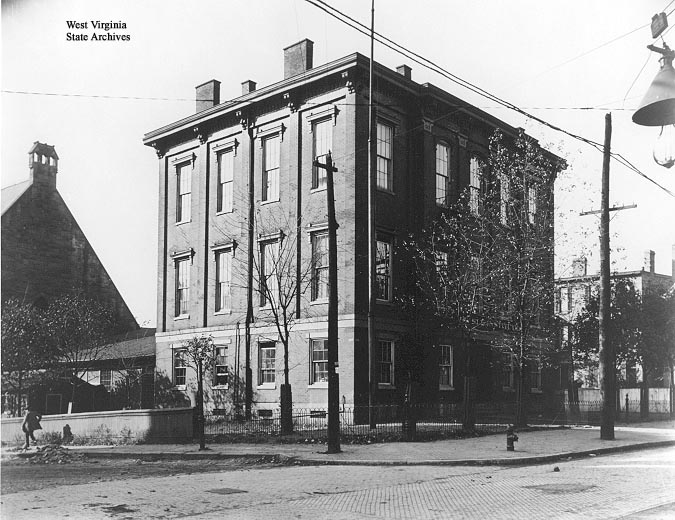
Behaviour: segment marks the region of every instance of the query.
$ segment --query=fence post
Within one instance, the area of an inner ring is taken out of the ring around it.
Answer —
[[[625,412],[626,422],[630,421],[629,420],[629,397],[628,393],[626,393],[625,398]]]

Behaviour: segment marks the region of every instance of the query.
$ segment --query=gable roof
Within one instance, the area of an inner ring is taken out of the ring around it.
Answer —
[[[32,181],[29,179],[1,189],[1,205],[2,209],[1,214],[4,215],[7,210],[12,207],[17,200],[25,193],[32,184]]]

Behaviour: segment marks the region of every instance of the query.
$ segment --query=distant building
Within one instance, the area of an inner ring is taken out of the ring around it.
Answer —
[[[404,238],[438,216],[463,193],[470,193],[471,207],[482,207],[485,181],[481,166],[488,154],[489,138],[499,128],[509,139],[519,136],[519,130],[433,85],[416,83],[405,65],[392,70],[375,62],[376,146],[376,254],[368,260],[368,58],[357,53],[314,68],[312,42],[306,39],[284,50],[284,79],[259,89],[253,81],[243,81],[241,97],[221,102],[219,81],[211,80],[196,87],[196,113],[145,134],[143,143],[155,149],[159,159],[160,213],[158,273],[157,370],[183,392],[193,392],[193,371],[186,369],[182,342],[198,334],[212,335],[218,352],[208,395],[214,407],[226,407],[234,382],[246,379],[247,272],[256,265],[262,276],[256,276],[250,342],[250,369],[258,410],[278,407],[285,355],[260,280],[276,279],[279,252],[290,240],[293,248],[290,276],[305,276],[296,266],[311,264],[311,283],[305,294],[294,296],[295,323],[291,333],[289,364],[294,405],[306,408],[327,406],[327,224],[326,173],[312,164],[330,151],[337,167],[335,193],[338,230],[340,394],[347,405],[367,405],[370,390],[375,403],[402,403],[415,359],[425,373],[415,398],[428,402],[461,402],[466,354],[457,336],[411,322],[396,301],[411,287],[402,246]],[[510,332],[499,316],[490,316],[477,342],[479,400],[515,400],[514,364],[495,348]],[[553,185],[532,177],[527,194],[532,221],[552,210]],[[375,316],[376,344],[370,360],[368,348],[368,273],[370,261],[375,262],[377,293]],[[539,400],[553,393],[556,385],[540,364],[531,364],[528,375],[529,391]],[[531,341],[546,346],[549,341],[538,329],[531,335]],[[548,261],[553,293],[552,256]],[[552,304],[543,319],[552,319]]]
[[[593,295],[597,294],[599,290],[599,273],[588,274],[587,269],[587,260],[584,256],[573,259],[571,276],[556,278],[555,312],[561,323],[561,340],[563,345],[568,343],[574,333],[573,323],[577,317],[583,310]],[[644,260],[642,269],[638,270],[611,272],[610,280],[629,280],[640,294],[646,291],[654,291],[664,294],[671,290],[675,281],[675,260],[673,261],[673,269],[671,275],[655,273],[655,252],[647,249],[644,253]],[[597,386],[597,369],[593,371],[574,374],[575,379],[585,387],[592,387]],[[625,380],[630,384],[636,385],[639,377],[639,367],[623,367]],[[673,251],[675,259],[675,247]]]
[[[52,299],[67,293],[78,292],[103,304],[114,312],[119,333],[138,331],[139,327],[130,310],[75,219],[57,189],[58,156],[53,146],[36,142],[29,151],[29,179],[2,189],[1,246],[1,295],[3,302],[12,298],[44,309]],[[63,405],[54,403],[38,403],[46,409],[65,409],[67,402]],[[3,406],[11,406],[14,396],[4,395]]]

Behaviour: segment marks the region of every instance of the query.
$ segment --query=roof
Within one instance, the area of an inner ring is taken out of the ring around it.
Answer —
[[[155,329],[143,328],[125,334],[128,339],[115,338],[119,341],[112,344],[101,351],[100,360],[125,359],[155,356]]]
[[[7,187],[1,190],[1,199],[2,215],[4,215],[7,210],[12,207],[17,200],[25,193],[32,184],[32,181],[29,179]]]

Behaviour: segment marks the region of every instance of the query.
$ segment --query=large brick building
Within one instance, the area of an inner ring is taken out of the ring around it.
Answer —
[[[312,163],[330,150],[338,171],[335,176],[336,219],[338,223],[339,319],[339,358],[340,392],[348,405],[369,402],[368,305],[368,59],[359,53],[313,68],[313,42],[304,40],[284,50],[284,79],[258,90],[254,81],[243,81],[241,97],[221,102],[218,81],[212,80],[196,87],[196,113],[146,134],[143,142],[158,152],[160,180],[157,347],[157,370],[182,390],[189,391],[191,372],[186,370],[181,351],[183,341],[197,334],[211,334],[219,350],[210,394],[216,407],[225,406],[233,373],[245,378],[247,297],[249,257],[262,278],[276,274],[272,259],[287,243],[293,243],[293,277],[303,278],[302,265],[310,265],[311,286],[294,300],[295,321],[291,333],[289,367],[295,405],[325,407],[327,400],[325,340],[327,336],[326,243],[327,220],[325,174]],[[377,403],[396,403],[402,400],[409,371],[403,360],[414,354],[425,360],[421,400],[460,401],[462,390],[462,355],[452,336],[437,337],[422,344],[410,340],[414,327],[395,301],[406,286],[406,264],[398,252],[404,237],[443,210],[444,203],[469,187],[476,187],[475,158],[487,155],[489,137],[496,128],[512,138],[520,131],[430,84],[416,84],[407,65],[393,70],[376,63],[374,67],[374,100],[377,107],[377,170],[376,215],[377,301],[375,311],[376,346],[373,358]],[[260,409],[278,407],[284,357],[279,335],[264,299],[257,293],[262,280],[255,278],[254,317],[250,333],[250,362],[256,403]],[[488,348],[506,332],[493,329],[478,338],[485,347],[478,385],[480,399],[507,398],[513,395],[513,376],[509,382],[499,355]],[[552,204],[552,182],[541,189]],[[532,391],[542,394],[541,376]]]

